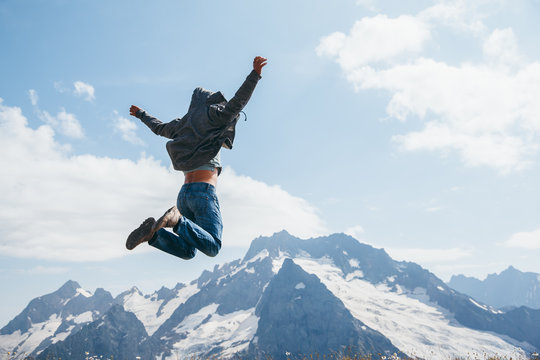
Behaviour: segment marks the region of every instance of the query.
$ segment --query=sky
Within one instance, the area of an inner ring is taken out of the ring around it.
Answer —
[[[197,278],[203,270],[242,257],[254,238],[283,230],[304,239],[341,232],[387,252],[396,260],[415,261],[447,282],[456,273],[483,279],[512,265],[520,270],[540,273],[540,52],[538,45],[540,6],[539,0],[422,0],[400,1],[374,0],[178,1],[0,0],[0,187],[0,328],[19,313],[31,299],[54,291],[71,278],[91,292],[100,286],[115,295],[136,285],[144,294]],[[268,64],[246,109],[247,121],[238,122],[234,150],[222,150],[223,171],[217,188],[224,222],[223,249],[215,259],[200,254],[186,262],[144,245],[128,252],[124,247],[126,236],[148,216],[158,217],[174,203],[184,175],[172,169],[165,147],[166,139],[158,137],[128,112],[132,103],[166,122],[185,115],[193,88],[200,86],[232,97],[249,72],[255,55],[268,57]]]

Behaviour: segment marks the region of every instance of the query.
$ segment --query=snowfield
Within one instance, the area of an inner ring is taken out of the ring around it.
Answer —
[[[195,283],[182,288],[178,290],[176,296],[162,307],[164,300],[157,300],[156,295],[150,296],[145,296],[135,288],[130,294],[125,297],[123,305],[125,310],[134,313],[138,319],[142,322],[149,336],[153,335],[157,330],[172,314],[178,307],[188,299],[199,291]]]
[[[161,358],[168,360],[175,360],[179,358],[189,358],[209,351],[216,347],[221,347],[223,350],[219,356],[224,358],[231,357],[236,353],[247,349],[249,343],[254,336],[257,330],[258,318],[254,315],[255,308],[233,312],[225,315],[220,315],[216,313],[219,304],[212,304],[203,308],[196,313],[187,317],[174,329],[177,333],[185,336],[185,338],[174,344],[171,356]]]
[[[480,354],[487,353],[509,358],[527,358],[523,350],[504,340],[499,336],[466,328],[457,323],[449,313],[435,304],[428,302],[424,289],[417,289],[411,294],[404,292],[392,292],[388,286],[384,284],[374,285],[357,277],[345,277],[342,271],[327,259],[295,258],[294,262],[303,268],[306,272],[316,275],[335,296],[342,300],[344,304],[354,317],[361,321],[371,328],[378,331],[391,340],[394,345],[410,356],[436,360],[445,360],[458,356],[462,357],[468,354],[475,353]]]

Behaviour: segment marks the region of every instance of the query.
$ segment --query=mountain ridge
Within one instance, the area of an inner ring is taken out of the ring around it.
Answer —
[[[485,303],[497,308],[506,309],[525,306],[535,309],[540,309],[540,274],[531,272],[523,272],[510,265],[509,267],[498,274],[496,273],[490,274],[483,280],[462,275],[453,275],[448,284],[448,285],[463,293],[467,294]]]
[[[534,324],[539,321],[540,311],[524,308],[504,313],[451,288],[429,271],[414,263],[394,260],[382,249],[376,249],[344,234],[336,234],[303,241],[283,231],[272,236],[255,238],[244,257],[215,267],[212,271],[205,271],[196,279],[187,284],[178,284],[172,289],[163,287],[151,294],[142,294],[135,286],[113,299],[106,311],[84,319],[77,328],[64,326],[61,338],[53,321],[42,323],[54,330],[44,345],[33,349],[34,356],[43,354],[45,350],[66,354],[69,348],[82,349],[80,331],[84,328],[88,335],[98,340],[104,338],[104,329],[98,326],[111,308],[116,305],[115,317],[144,330],[136,333],[140,354],[163,360],[189,356],[230,358],[240,356],[270,356],[282,359],[284,349],[293,355],[305,352],[306,348],[291,346],[297,344],[321,344],[317,351],[322,354],[326,346],[337,352],[345,346],[355,346],[359,352],[403,353],[430,359],[436,349],[441,359],[474,351],[517,357],[540,347],[540,337]],[[326,321],[315,321],[328,315],[341,319],[344,333],[336,339],[328,334],[339,332],[338,327],[329,317]],[[94,348],[101,351],[121,351],[117,340],[114,344],[103,344]],[[16,334],[0,335],[0,347],[6,349]],[[322,312],[317,299],[325,299],[329,313]],[[120,335],[110,328],[106,333],[113,339]],[[268,316],[267,310],[284,316]],[[130,326],[118,324],[127,333]],[[81,300],[82,290],[75,289]]]

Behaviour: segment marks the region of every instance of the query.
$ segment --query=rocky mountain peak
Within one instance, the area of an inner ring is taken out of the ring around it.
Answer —
[[[65,299],[70,298],[76,295],[77,294],[77,290],[81,288],[81,287],[78,282],[71,280],[69,280],[57,290],[52,294],[55,295]]]
[[[283,230],[276,233],[269,237],[262,236],[257,238],[252,241],[249,249],[244,258],[244,260],[248,260],[252,258],[262,251],[267,250],[272,257],[278,255],[280,250],[284,251],[293,249],[297,247],[297,243],[302,240],[290,235],[287,231]]]
[[[348,346],[355,352],[366,354],[381,353],[385,351],[399,351],[383,335],[368,328],[362,323],[354,318],[341,301],[330,292],[317,276],[307,273],[291,259],[287,258],[276,276],[272,279],[267,288],[257,307],[256,313],[260,317],[257,331],[249,349],[249,355],[254,358],[261,357],[265,354],[272,354],[272,358],[279,359],[288,359],[287,353],[294,357],[304,354],[314,353],[322,357],[331,355],[330,348],[334,352],[340,353]]]
[[[495,307],[508,309],[510,307],[528,306],[534,309],[540,309],[540,274],[529,272],[523,272],[510,265],[509,267],[500,273],[489,274],[486,279],[480,280],[473,277],[467,277],[462,275],[452,276],[448,285],[457,290]]]

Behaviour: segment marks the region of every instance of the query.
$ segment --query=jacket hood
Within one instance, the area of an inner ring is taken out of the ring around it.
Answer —
[[[227,101],[223,94],[219,91],[217,92],[213,92],[209,90],[203,88],[197,87],[193,92],[188,112],[191,112],[196,109],[204,106],[223,103],[226,103]]]

